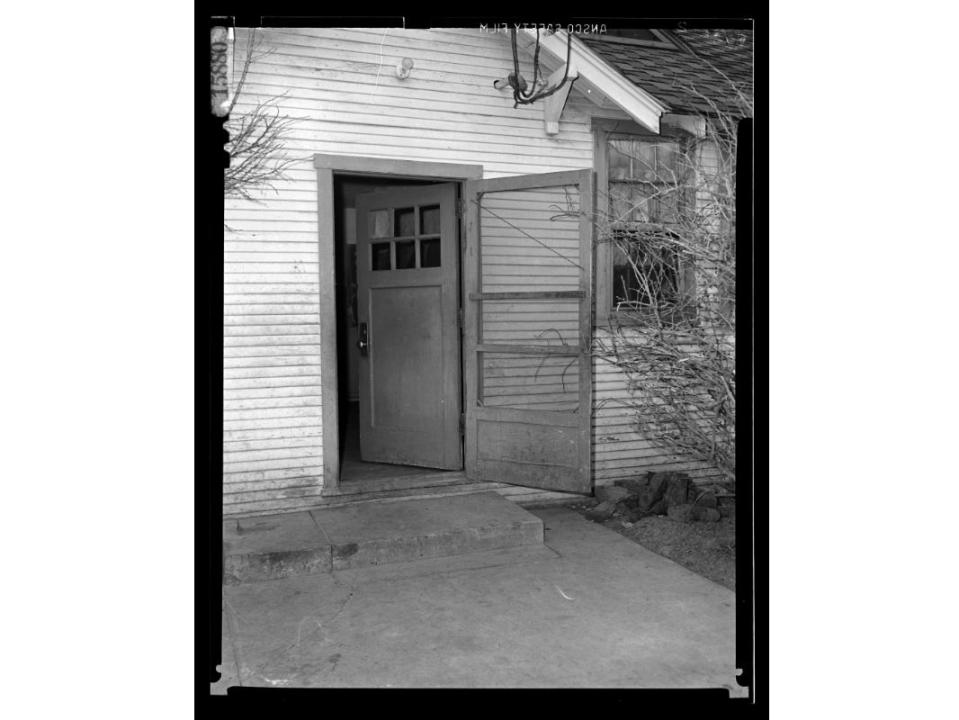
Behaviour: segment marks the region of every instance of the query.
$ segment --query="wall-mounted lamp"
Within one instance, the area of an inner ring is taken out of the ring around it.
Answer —
[[[397,64],[395,70],[397,78],[402,80],[408,78],[410,75],[415,62],[410,58],[403,58],[401,62]]]

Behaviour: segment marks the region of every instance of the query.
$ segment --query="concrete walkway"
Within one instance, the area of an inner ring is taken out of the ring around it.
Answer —
[[[289,687],[728,687],[734,696],[745,695],[735,683],[735,622],[734,593],[564,508],[530,509],[545,523],[545,545],[302,576],[224,587],[223,679],[212,688],[216,694],[233,685]]]

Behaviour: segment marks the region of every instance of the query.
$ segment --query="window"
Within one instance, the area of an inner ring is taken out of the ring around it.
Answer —
[[[683,178],[680,166],[680,147],[678,142],[654,140],[648,141],[619,136],[611,136],[607,144],[608,162],[608,190],[611,218],[616,222],[668,222],[676,216],[679,210],[677,189],[682,186]]]
[[[597,279],[597,320],[604,321],[613,313],[638,319],[645,313],[669,314],[676,317],[692,285],[691,269],[683,258],[675,229],[689,199],[687,189],[688,168],[685,159],[685,142],[682,138],[618,131],[619,122],[611,128],[598,129],[596,146],[599,196],[598,202],[607,214],[601,223]]]
[[[384,240],[371,242],[371,271],[408,270],[441,267],[441,214],[439,205],[428,206],[374,210],[369,213],[369,229],[370,237]]]
[[[640,312],[658,310],[673,310],[680,302],[683,289],[681,264],[675,241],[676,236],[655,226],[638,225],[633,227],[617,229],[612,239],[613,247],[612,290],[614,308]]]
[[[612,303],[614,307],[639,311],[676,305],[680,290],[678,258],[675,248],[675,235],[664,229],[677,218],[679,211],[679,191],[682,181],[679,165],[680,147],[677,141],[636,139],[629,136],[611,135],[607,141],[609,214],[612,234],[613,264]]]

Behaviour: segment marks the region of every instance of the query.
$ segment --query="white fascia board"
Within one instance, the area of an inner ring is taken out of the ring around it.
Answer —
[[[668,109],[648,93],[630,81],[574,36],[572,40],[572,47],[569,72],[571,76],[575,73],[599,90],[640,124],[658,134],[660,130],[660,117]],[[551,35],[540,34],[540,47],[561,64],[565,63],[567,55],[567,33],[561,30]],[[524,33],[535,42],[536,29],[522,29]]]

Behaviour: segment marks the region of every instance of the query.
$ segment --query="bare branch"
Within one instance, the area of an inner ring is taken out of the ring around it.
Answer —
[[[247,81],[248,72],[254,63],[273,52],[263,50],[255,29],[252,29],[247,40],[242,72],[230,105],[230,119],[225,127],[230,131],[230,140],[227,146],[231,159],[230,166],[224,172],[224,192],[226,198],[238,198],[258,202],[257,194],[265,189],[277,192],[273,182],[287,178],[285,170],[305,158],[291,158],[285,154],[285,143],[296,120],[281,113],[278,102],[285,94],[272,96],[265,100],[256,100],[251,108],[241,113],[234,113]]]
[[[623,402],[633,411],[635,431],[673,453],[712,464],[735,483],[735,323],[736,289],[735,194],[736,128],[739,118],[752,116],[751,91],[730,84],[729,100],[722,107],[692,87],[684,88],[711,109],[706,115],[706,137],[678,144],[665,138],[646,144],[618,143],[619,161],[630,165],[624,177],[612,177],[608,207],[596,217],[598,241],[610,243],[616,256],[614,297],[617,304],[608,327],[596,335],[593,352],[621,370],[631,394]]]

